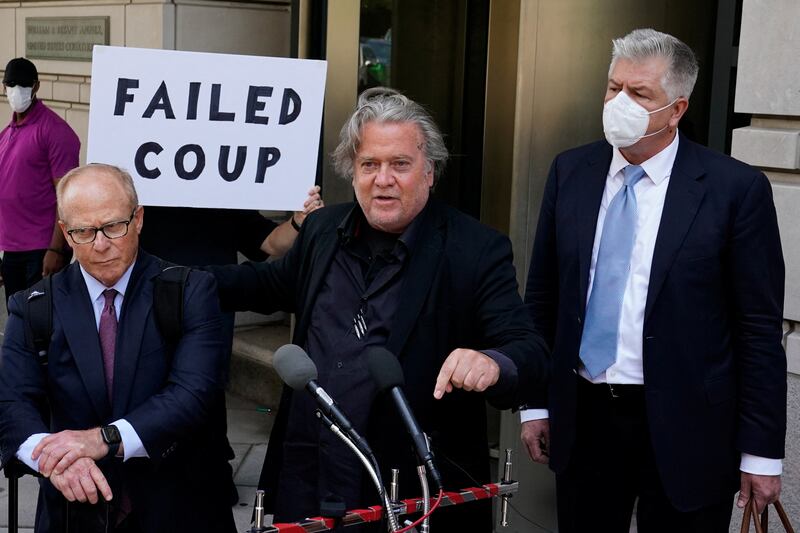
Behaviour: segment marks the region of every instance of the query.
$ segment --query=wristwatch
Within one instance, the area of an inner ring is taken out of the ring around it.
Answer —
[[[109,451],[106,457],[115,457],[119,449],[121,442],[122,442],[121,435],[117,427],[112,425],[101,426],[100,430],[101,436],[104,442],[108,445]]]

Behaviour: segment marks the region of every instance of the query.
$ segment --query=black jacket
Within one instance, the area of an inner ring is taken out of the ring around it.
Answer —
[[[490,481],[484,395],[457,390],[437,402],[433,397],[434,381],[445,358],[456,348],[497,349],[511,359],[518,368],[518,387],[492,401],[502,408],[514,407],[523,400],[522,395],[533,391],[546,379],[546,349],[522,310],[508,239],[456,210],[431,200],[425,210],[409,263],[405,267],[401,297],[386,347],[401,361],[406,381],[405,392],[423,428],[430,436],[448,491],[476,484],[470,477],[482,483]],[[291,251],[280,261],[210,269],[217,277],[223,307],[268,313],[280,309],[298,314],[293,343],[304,345],[316,294],[338,247],[337,227],[355,204],[344,204],[316,211],[308,217]],[[409,494],[419,494],[408,437],[386,397],[373,400],[367,437],[384,469],[401,464],[402,484]],[[287,449],[293,456],[288,462],[300,461],[291,446],[282,439],[286,424],[300,423],[287,415],[291,394],[286,390],[271,438],[262,482],[268,490],[277,485],[280,501],[292,501],[291,509],[277,508],[279,519],[295,520],[315,510],[318,502],[301,502],[284,497],[292,486],[276,475]],[[445,511],[434,514],[455,529],[460,522],[466,531],[491,531],[491,517],[488,503],[461,506],[460,518]],[[366,506],[378,503],[373,491],[366,494]],[[318,460],[337,460],[333,457],[323,457]]]

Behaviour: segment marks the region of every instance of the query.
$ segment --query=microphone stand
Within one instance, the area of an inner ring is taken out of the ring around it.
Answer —
[[[423,515],[427,515],[430,511],[430,495],[428,482],[426,473],[426,469],[424,465],[417,466],[417,471],[420,482],[422,494],[423,511]],[[429,523],[430,517],[426,516],[421,526],[420,531],[422,533],[429,533],[430,529]]]
[[[392,504],[382,483],[379,472],[369,459],[364,455],[350,438],[332,421],[323,413],[317,408],[317,415],[329,429],[347,445],[356,455],[360,460],[369,474],[384,504],[386,514],[388,521],[388,531],[394,532],[400,529]]]

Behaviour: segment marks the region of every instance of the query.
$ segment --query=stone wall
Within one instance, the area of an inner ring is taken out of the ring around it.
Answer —
[[[772,183],[779,223],[786,267],[784,342],[787,354],[789,374],[788,426],[782,500],[796,528],[800,519],[800,211],[797,207],[800,203],[800,26],[796,23],[800,16],[800,4],[795,0],[744,0],[736,85],[735,112],[753,114],[750,126],[733,131],[732,156],[763,169]]]
[[[116,46],[253,55],[288,57],[290,52],[291,22],[290,0],[250,0],[246,3],[211,0],[59,0],[23,2],[0,1],[0,76],[9,59],[25,55],[25,17],[70,17],[109,16],[109,44]],[[33,58],[40,76],[39,98],[68,122],[81,140],[80,164],[86,163],[91,83],[91,61],[45,60]],[[264,316],[251,313],[237,313],[237,326],[265,322]],[[4,94],[0,94],[0,128],[11,120],[11,112]],[[283,320],[284,314],[271,315],[266,321]]]
[[[204,0],[57,0],[45,2],[14,2],[0,1],[0,70],[12,58],[25,55],[25,17],[40,17],[109,16],[110,45],[119,46],[274,56],[289,56],[291,19],[289,0],[263,2],[252,1],[245,3]],[[85,163],[91,80],[91,61],[45,60],[33,59],[40,74],[39,98],[68,122],[81,139],[81,163]],[[0,122],[4,125],[10,121],[11,113],[5,96],[0,95]]]

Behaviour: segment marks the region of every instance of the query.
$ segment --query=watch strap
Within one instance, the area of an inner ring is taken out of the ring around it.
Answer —
[[[121,442],[121,436],[117,427],[113,425],[100,427],[101,438],[107,445],[109,449],[107,457],[115,457],[119,449]]]

